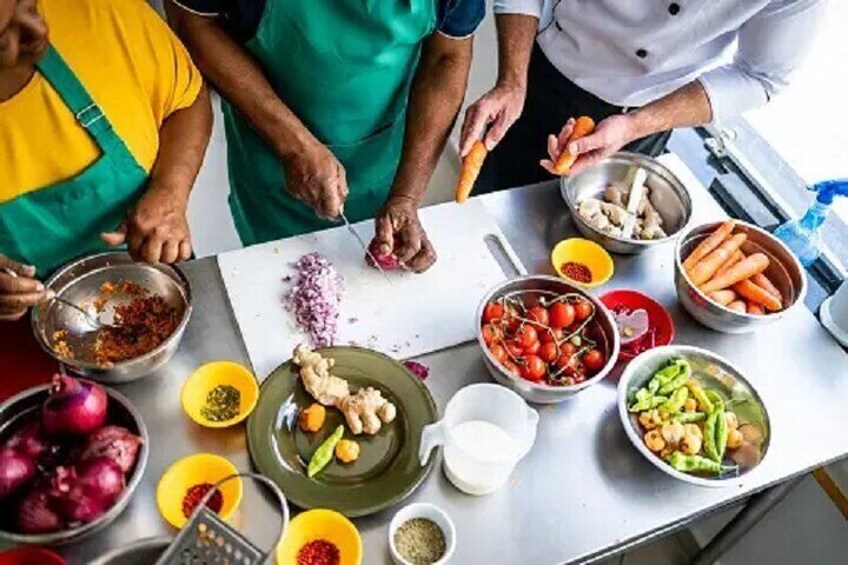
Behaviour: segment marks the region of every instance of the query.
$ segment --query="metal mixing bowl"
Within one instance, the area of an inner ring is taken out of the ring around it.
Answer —
[[[31,535],[7,531],[0,529],[0,540],[15,544],[42,545],[60,545],[75,542],[106,527],[116,519],[126,507],[142,479],[147,464],[149,453],[149,436],[141,415],[128,399],[116,391],[105,387],[109,399],[107,423],[123,426],[142,438],[143,442],[139,450],[137,462],[131,474],[127,478],[127,485],[119,500],[104,514],[94,521],[75,528],[52,533]],[[45,385],[26,390],[0,404],[0,437],[6,437],[20,426],[23,420],[28,420],[37,414],[48,395],[50,385]]]
[[[721,356],[701,348],[682,345],[669,345],[653,349],[641,354],[629,363],[620,377],[617,402],[621,422],[629,439],[645,458],[663,472],[675,478],[692,484],[714,487],[724,487],[738,484],[746,480],[751,473],[760,466],[767,453],[770,442],[770,420],[766,409],[759,395],[741,371]],[[718,478],[691,475],[674,469],[645,446],[641,429],[635,416],[628,411],[628,403],[633,394],[646,384],[669,358],[684,357],[692,364],[693,374],[710,379],[711,386],[721,391],[728,397],[735,399],[733,411],[745,421],[759,424],[764,438],[760,450],[760,457],[757,463],[739,474]]]
[[[751,332],[774,322],[786,316],[789,310],[803,305],[807,290],[807,284],[804,270],[797,258],[780,240],[761,228],[741,221],[736,221],[735,233],[745,233],[748,237],[740,249],[748,255],[757,252],[765,253],[771,262],[765,273],[783,295],[785,309],[778,312],[771,312],[764,315],[754,315],[736,312],[707,299],[690,280],[683,267],[682,263],[695,247],[719,227],[722,222],[716,222],[695,227],[680,237],[675,250],[675,283],[677,295],[683,306],[698,322],[714,330],[725,333],[737,334]]]
[[[495,381],[511,389],[530,402],[548,404],[562,402],[602,380],[612,370],[619,355],[620,339],[612,314],[598,299],[585,291],[558,278],[541,275],[530,275],[513,279],[497,285],[484,296],[478,308],[475,323],[478,330],[478,342],[483,352],[484,363]],[[604,338],[607,355],[607,362],[599,372],[582,383],[569,386],[554,386],[534,383],[518,377],[504,370],[491,354],[479,330],[486,304],[505,295],[515,293],[534,295],[555,296],[567,293],[579,294],[594,305],[598,322]]]
[[[90,353],[97,332],[81,313],[58,302],[54,301],[34,307],[32,313],[32,325],[36,338],[43,349],[74,372],[105,383],[122,383],[137,379],[151,373],[168,361],[177,348],[191,314],[191,291],[188,281],[179,269],[168,265],[137,263],[125,252],[110,252],[85,257],[69,264],[53,275],[44,285],[58,296],[88,309],[99,296],[101,285],[106,282],[115,283],[126,280],[139,284],[153,294],[160,295],[180,312],[181,320],[173,334],[155,349],[142,356],[105,367],[95,363]],[[66,342],[74,349],[74,359],[61,356],[55,350],[56,334],[58,330],[67,330]],[[116,305],[128,301],[130,297],[117,295],[107,301],[102,319],[107,322]]]
[[[142,539],[124,546],[114,549],[92,561],[89,565],[150,565],[155,563],[164,553],[172,541],[169,537],[152,537]]]
[[[638,254],[653,246],[673,241],[691,220],[692,204],[688,191],[676,175],[656,159],[635,153],[620,152],[575,175],[561,178],[561,192],[576,226],[584,236],[598,243],[609,251],[622,254]],[[597,229],[584,220],[578,211],[579,204],[588,197],[602,200],[605,189],[611,185],[620,185],[629,191],[628,178],[635,167],[643,168],[648,175],[645,184],[650,190],[650,199],[663,221],[663,229],[668,235],[664,238],[652,240],[643,240],[615,237]]]

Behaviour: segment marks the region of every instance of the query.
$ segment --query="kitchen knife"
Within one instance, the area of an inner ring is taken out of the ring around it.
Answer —
[[[377,259],[370,250],[368,246],[358,233],[356,231],[343,212],[339,214],[349,231],[365,252],[367,256],[383,276],[390,285],[392,284],[390,279],[381,266]]]

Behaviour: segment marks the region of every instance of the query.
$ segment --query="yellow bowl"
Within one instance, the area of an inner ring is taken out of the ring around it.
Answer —
[[[356,528],[346,517],[335,511],[324,509],[315,509],[301,513],[290,522],[283,537],[276,550],[276,565],[297,565],[297,552],[307,543],[314,540],[325,540],[333,544],[340,550],[340,565],[360,565],[362,561],[362,543],[360,535]]]
[[[583,238],[571,238],[559,242],[551,252],[551,259],[552,265],[558,275],[573,284],[586,288],[592,288],[602,285],[612,277],[614,270],[614,264],[611,255],[597,243]],[[591,273],[593,279],[589,283],[576,281],[565,275],[562,271],[562,265],[567,262],[574,262],[586,265]]]
[[[248,369],[238,363],[227,361],[217,361],[205,364],[194,371],[184,383],[181,393],[181,405],[188,416],[195,422],[203,426],[214,428],[221,428],[231,426],[244,420],[255,407],[259,396],[259,389],[256,379]],[[217,422],[206,419],[202,414],[201,410],[205,406],[208,393],[218,385],[231,385],[240,391],[240,403],[238,415],[229,420]]]
[[[214,484],[228,476],[238,473],[237,469],[229,460],[217,455],[206,453],[199,453],[182,458],[171,465],[161,477],[157,486],[156,498],[157,506],[163,518],[176,528],[181,528],[187,521],[182,509],[182,502],[189,487],[202,483]],[[219,516],[225,520],[230,518],[240,503],[243,492],[243,484],[240,477],[223,483],[220,488],[223,498],[223,503]]]

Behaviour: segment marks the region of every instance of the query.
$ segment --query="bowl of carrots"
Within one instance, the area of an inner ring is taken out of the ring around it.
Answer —
[[[754,225],[738,220],[729,220],[698,226],[683,234],[677,243],[675,258],[675,284],[678,297],[685,309],[700,323],[719,332],[736,334],[751,332],[785,317],[788,311],[803,303],[807,290],[806,280],[803,268],[795,256],[783,243],[768,232]]]

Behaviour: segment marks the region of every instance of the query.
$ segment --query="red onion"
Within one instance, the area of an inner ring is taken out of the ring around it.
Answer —
[[[35,475],[36,471],[36,466],[35,461],[24,454],[5,447],[0,453],[0,500],[1,500],[12,494],[31,481]]]
[[[64,527],[63,521],[57,512],[52,508],[50,495],[47,489],[42,487],[38,487],[31,490],[23,499],[18,507],[16,519],[17,528],[24,534],[37,534],[58,531]]]
[[[400,269],[402,266],[396,255],[392,253],[385,255],[382,254],[380,242],[376,238],[371,241],[368,250],[370,254],[366,254],[366,263],[370,266],[376,268],[378,264],[383,270],[388,271]],[[396,250],[400,243],[398,237],[394,238],[394,247]]]
[[[76,469],[57,468],[53,481],[54,488],[52,493],[61,514],[71,523],[87,523],[93,521],[109,510],[125,488],[124,476],[119,466],[109,458],[99,457],[81,463]]]
[[[105,457],[116,463],[124,473],[128,473],[134,465],[137,459],[138,451],[142,443],[142,439],[123,427],[117,426],[106,426],[97,431],[87,439],[79,460],[84,461],[98,457]]]
[[[12,449],[24,455],[30,459],[35,460],[39,459],[50,447],[48,442],[41,436],[42,431],[40,422],[34,421],[27,424],[22,428],[13,434],[6,443],[5,447]]]
[[[428,377],[429,373],[429,368],[421,363],[414,361],[409,360],[403,362],[403,365],[419,378],[419,379],[423,381]]]
[[[104,425],[107,415],[108,398],[103,387],[90,381],[77,379],[63,375],[56,375],[48,397],[45,401],[42,408],[42,422],[46,434],[64,436],[73,435],[77,436],[90,434]]]
[[[308,334],[314,347],[325,347],[333,344],[335,337],[339,315],[339,308],[344,290],[343,279],[328,260],[321,254],[314,252],[301,257],[294,265],[297,273],[294,285],[287,297],[287,309],[293,314],[300,328]]]

